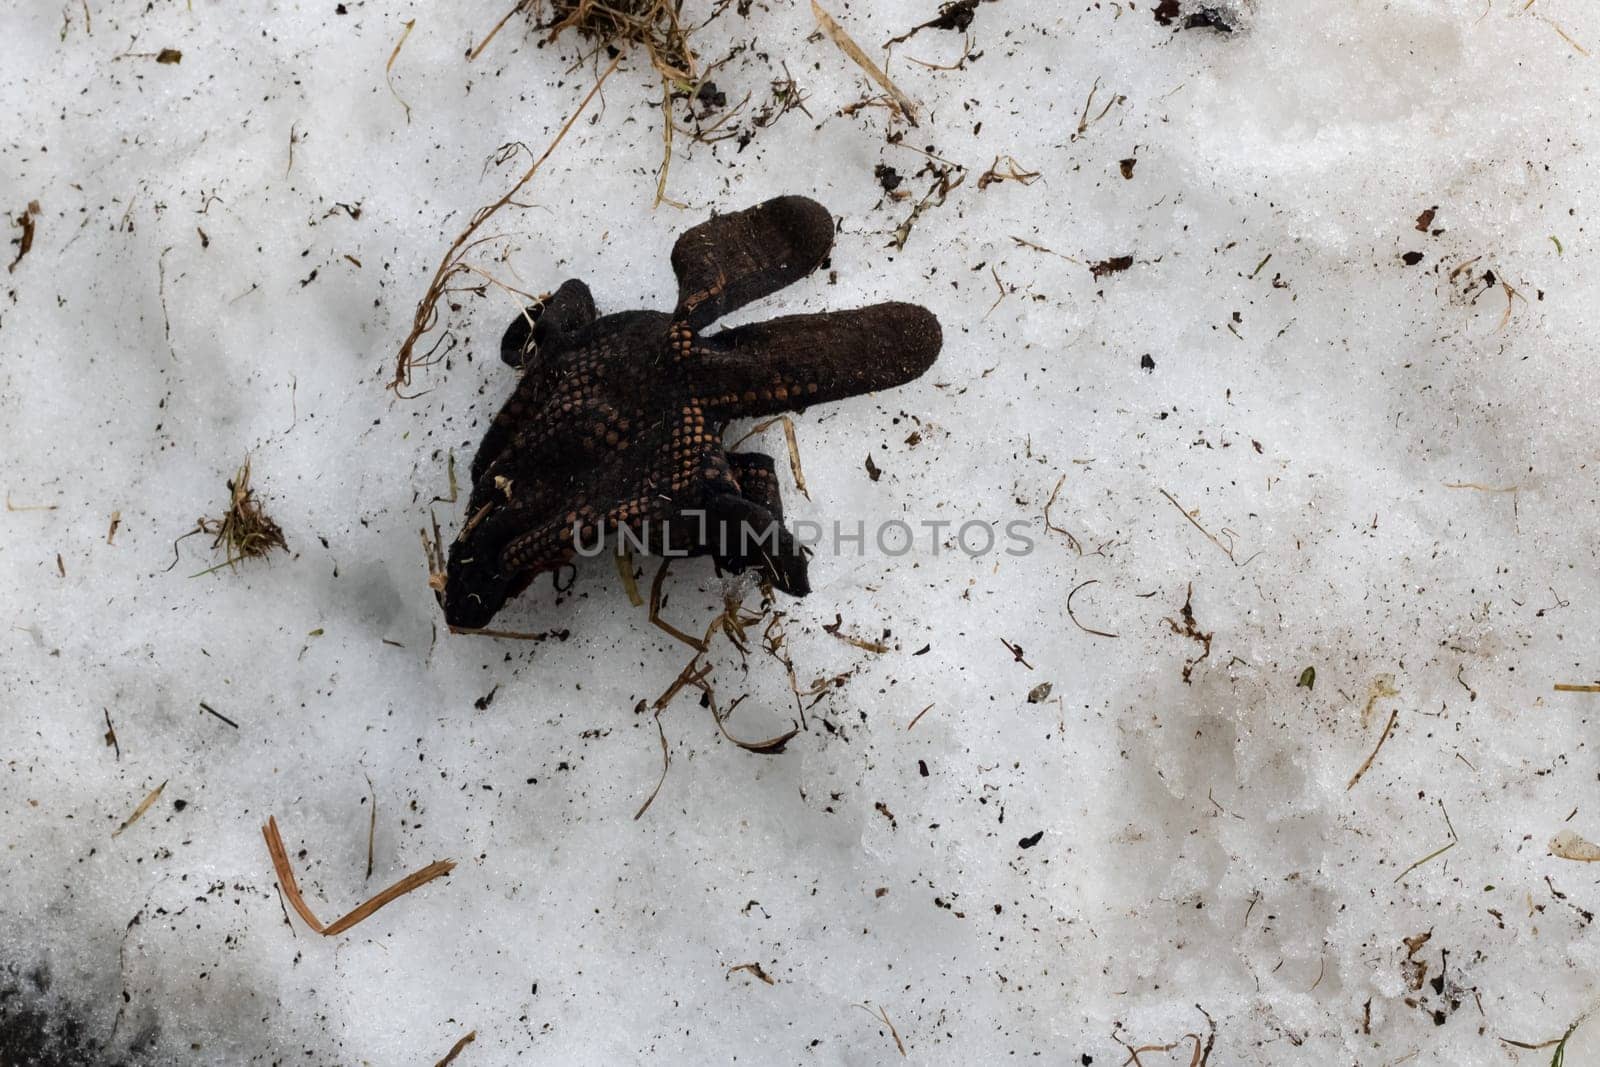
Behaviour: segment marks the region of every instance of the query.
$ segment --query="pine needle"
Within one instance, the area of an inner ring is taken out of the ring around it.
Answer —
[[[456,864],[449,860],[437,861],[408,875],[372,897],[333,923],[324,926],[311,910],[301,893],[274,817],[270,817],[262,830],[280,885],[290,904],[312,931],[325,936],[333,936],[350,929],[398,898],[451,871]]]

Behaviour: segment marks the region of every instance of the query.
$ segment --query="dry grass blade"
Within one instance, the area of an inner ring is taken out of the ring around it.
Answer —
[[[281,888],[294,909],[314,932],[327,936],[334,936],[353,927],[398,898],[450,872],[456,866],[452,860],[436,861],[408,875],[372,897],[333,923],[324,926],[309,908],[301,893],[274,817],[270,817],[262,830]]]
[[[775,980],[765,972],[759,962],[753,962],[730,967],[727,973],[730,975],[737,972],[746,972],[770,986],[775,985]]]
[[[661,106],[663,127],[662,132],[663,151],[662,158],[658,171],[655,195],[652,208],[659,207],[663,202],[679,208],[687,208],[687,204],[669,198],[666,194],[667,182],[672,154],[675,126],[672,113],[672,83],[663,77]]]
[[[694,685],[702,690],[706,696],[708,704],[718,727],[724,738],[744,750],[763,755],[773,755],[782,753],[788,742],[800,733],[800,727],[796,725],[786,732],[760,741],[750,742],[742,740],[732,735],[726,728],[724,717],[717,705],[714,693],[706,677],[710,673],[709,669],[688,680],[688,684]]]
[[[7,512],[53,511],[58,509],[59,505],[55,504],[23,505],[14,504],[8,491],[5,497],[5,507]]]
[[[1044,507],[1044,521],[1047,531],[1057,532],[1066,537],[1069,545],[1079,556],[1083,556],[1083,549],[1081,544],[1072,533],[1063,527],[1055,524],[1052,520],[1050,510],[1054,506],[1068,475],[1061,475]]]
[[[669,746],[660,721],[660,715],[663,708],[659,706],[654,711],[654,720],[657,727],[662,751],[663,763],[661,774],[654,788],[639,809],[635,812],[634,821],[642,817],[655,800],[664,784],[670,765],[671,756]]]
[[[617,552],[614,557],[618,573],[631,604],[635,608],[644,605],[644,601],[638,589],[634,574],[633,558],[630,552],[623,550]]]
[[[665,620],[660,613],[663,583],[670,566],[672,557],[664,557],[652,582],[649,607],[649,619],[651,623],[695,650],[697,654],[707,651],[707,643],[686,633]]]
[[[825,35],[849,58],[854,62],[888,94],[910,126],[917,127],[916,106],[913,101],[894,84],[880,66],[873,61],[856,43],[837,21],[815,1],[811,0],[812,11]]]
[[[442,604],[442,595],[446,587],[447,567],[447,559],[437,518],[430,513],[432,528],[432,538],[426,529],[418,530],[429,572],[428,584]]]
[[[713,706],[713,713],[720,731],[725,739],[742,749],[756,754],[767,755],[776,755],[782,753],[790,740],[799,734],[801,728],[797,725],[784,733],[759,741],[746,741],[732,735],[727,729],[723,719]]]
[[[1455,830],[1441,799],[1440,805],[1447,827],[1450,839],[1448,843],[1414,862],[1397,875],[1393,884],[1397,884],[1413,871],[1455,847],[1460,842]]]
[[[1600,693],[1600,684],[1574,684],[1556,683],[1553,688],[1558,692],[1595,693]]]
[[[797,489],[806,499],[810,500],[801,464],[795,429],[792,419],[787,416],[781,416],[780,420],[783,425],[791,466]]]
[[[505,194],[493,203],[478,210],[447,251],[415,312],[411,329],[398,350],[395,373],[388,387],[397,392],[410,383],[413,368],[419,364],[414,353],[418,341],[432,330],[438,319],[438,304],[445,294],[450,281],[456,274],[471,271],[461,258],[471,245],[479,242],[472,240],[486,222],[514,200],[559,145],[620,62],[620,55],[605,69],[544,151]]]
[[[390,92],[404,109],[407,125],[411,119],[411,106],[397,93],[392,80],[392,68],[399,55],[402,48],[415,26],[415,18],[403,23],[403,31],[385,65],[385,78]]]
[[[446,1067],[454,1061],[466,1047],[476,1039],[476,1030],[469,1032],[457,1041],[446,1054],[443,1058],[436,1063],[435,1067]]]
[[[915,726],[927,712],[931,710],[935,705],[930,703],[919,711],[909,723],[906,728],[908,731],[915,727]]]
[[[950,175],[954,172],[946,167],[936,171],[927,193],[919,200],[907,217],[895,230],[890,245],[897,250],[904,250],[913,229],[923,213],[933,206],[942,206],[946,201],[949,193],[963,184],[966,176],[964,172],[957,175],[952,182]]]
[[[501,18],[484,38],[468,53],[466,58],[469,62],[475,60],[484,50],[510,19],[526,7],[528,0],[519,0],[516,4]]]
[[[883,1007],[877,1006],[875,1011],[872,1005],[868,1002],[857,1006],[866,1011],[875,1018],[881,1020],[887,1028],[900,1054],[903,1058],[908,1055],[904,1043]]]
[[[1222,534],[1229,539],[1226,544],[1202,525],[1187,508],[1182,505],[1170,492],[1162,488],[1158,491],[1183,514],[1187,521],[1224,553],[1235,566],[1246,566],[1262,552],[1258,551],[1242,562],[1236,559],[1233,541],[1233,532],[1224,527]]]
[[[888,644],[878,641],[873,641],[844,632],[842,616],[836,612],[835,619],[832,623],[823,625],[822,629],[831,636],[855,647],[877,654],[887,653],[891,650]]]
[[[542,642],[555,638],[566,639],[569,631],[561,630],[537,632],[527,632],[485,628],[475,628],[448,626],[450,634],[461,635],[482,636],[494,638]]]
[[[1587,58],[1591,56],[1591,52],[1575,39],[1557,23],[1548,17],[1541,14],[1538,17],[1547,24],[1568,44],[1581,55]]]
[[[161,795],[168,781],[163,781],[144,798],[129,817],[112,833],[112,837],[118,836],[140,819]]]
[[[1351,790],[1371,767],[1379,751],[1391,734],[1396,723],[1398,715],[1398,709],[1394,709],[1377,743],[1372,751],[1348,781],[1347,786],[1347,791]]]
[[[981,191],[996,183],[1008,181],[1014,181],[1025,186],[1030,185],[1040,177],[1040,172],[1026,170],[1012,155],[996,156],[989,170],[980,176],[977,182],[977,188]],[[1005,170],[1000,169],[1005,163]]]
[[[1118,638],[1120,635],[1088,627],[1081,623],[1073,612],[1072,605],[1073,598],[1079,591],[1088,586],[1099,583],[1099,579],[1091,579],[1078,584],[1068,595],[1066,601],[1066,610],[1071,620],[1080,629],[1089,634],[1110,638]]]
[[[883,654],[890,651],[889,646],[881,642],[873,641],[835,630],[829,630],[830,635],[850,645],[875,654]]]
[[[786,415],[780,415],[757,424],[743,435],[726,450],[732,452],[752,437],[764,432],[775,424],[781,424],[784,430],[791,470],[798,491],[808,500],[810,499],[803,471],[797,439],[797,433],[792,418]]]

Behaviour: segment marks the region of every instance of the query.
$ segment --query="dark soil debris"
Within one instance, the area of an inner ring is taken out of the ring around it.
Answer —
[[[1220,33],[1231,34],[1234,28],[1227,15],[1222,9],[1211,7],[1205,7],[1188,16],[1184,24],[1184,29],[1212,29]]]
[[[941,4],[936,17],[913,28],[906,33],[889,41],[886,46],[891,46],[908,40],[924,29],[932,29],[956,32],[964,32],[970,28],[980,3],[995,1],[993,0],[950,0]]]
[[[1180,29],[1211,29],[1220,33],[1231,34],[1236,28],[1228,12],[1222,8],[1213,6],[1203,6],[1184,17]],[[1172,26],[1182,14],[1178,0],[1162,0],[1153,10],[1153,15],[1157,23],[1163,26]]]
[[[25,210],[15,218],[15,223],[21,230],[20,236],[11,242],[18,246],[18,251],[8,267],[8,273],[12,273],[32,248],[36,230],[35,218],[41,211],[38,201],[30,201]]]
[[[1180,611],[1182,623],[1170,618],[1164,620],[1174,634],[1191,639],[1202,647],[1199,655],[1186,661],[1182,669],[1181,676],[1184,684],[1192,684],[1192,673],[1195,667],[1210,656],[1214,632],[1202,632],[1198,627],[1192,607],[1192,584],[1188,589],[1185,602]]]
[[[1094,263],[1089,267],[1094,278],[1099,279],[1107,275],[1128,270],[1133,265],[1133,258],[1130,254],[1110,258]]]
[[[51,992],[50,972],[42,966],[21,974],[14,965],[0,966],[0,1064],[34,1067],[81,1067],[86,1064],[131,1064],[149,1062],[148,1054],[156,1036],[152,1031],[137,1036],[130,1047],[113,1051],[93,1032],[86,1016]]]

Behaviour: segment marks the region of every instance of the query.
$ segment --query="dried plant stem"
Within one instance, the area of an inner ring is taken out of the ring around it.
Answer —
[[[407,124],[411,121],[411,107],[399,94],[395,88],[392,79],[392,68],[399,55],[401,50],[415,27],[415,18],[404,23],[402,33],[385,65],[385,79],[392,96],[399,102],[404,110]],[[293,142],[293,138],[291,133],[291,150]],[[292,168],[292,155],[290,164]]]
[[[1375,747],[1347,783],[1347,791],[1353,788],[1370,768],[1381,748],[1388,739],[1396,723],[1398,715],[1398,709],[1394,709]]]
[[[396,391],[410,384],[416,343],[437,323],[439,301],[444,294],[448,282],[456,273],[468,270],[461,258],[480,228],[502,209],[513,202],[563,140],[620,62],[619,55],[602,73],[547,147],[504,195],[490,205],[479,209],[445,254],[423,298],[417,306],[411,330],[400,346],[394,376],[388,387]]]
[[[484,50],[510,19],[526,6],[527,0],[518,0],[495,25],[479,44],[468,53],[467,58],[469,62],[475,60]]]
[[[826,36],[888,94],[901,114],[912,127],[918,126],[915,103],[891,81],[886,72],[866,54],[835,19],[813,0],[811,6],[814,15]]]

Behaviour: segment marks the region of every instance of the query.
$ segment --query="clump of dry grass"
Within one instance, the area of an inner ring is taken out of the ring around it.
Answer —
[[[541,28],[547,30],[550,42],[569,28],[596,42],[599,48],[638,46],[646,51],[652,64],[663,77],[673,81],[691,83],[697,79],[694,54],[688,44],[689,30],[680,22],[682,0],[549,0],[550,18]]]
[[[274,549],[288,551],[288,546],[281,527],[265,511],[251,486],[251,460],[247,457],[232,479],[227,482],[230,503],[221,518],[201,518],[193,532],[213,536],[212,549],[226,548],[224,562],[203,573],[209,573],[224,566],[232,567],[247,559],[266,557]]]

